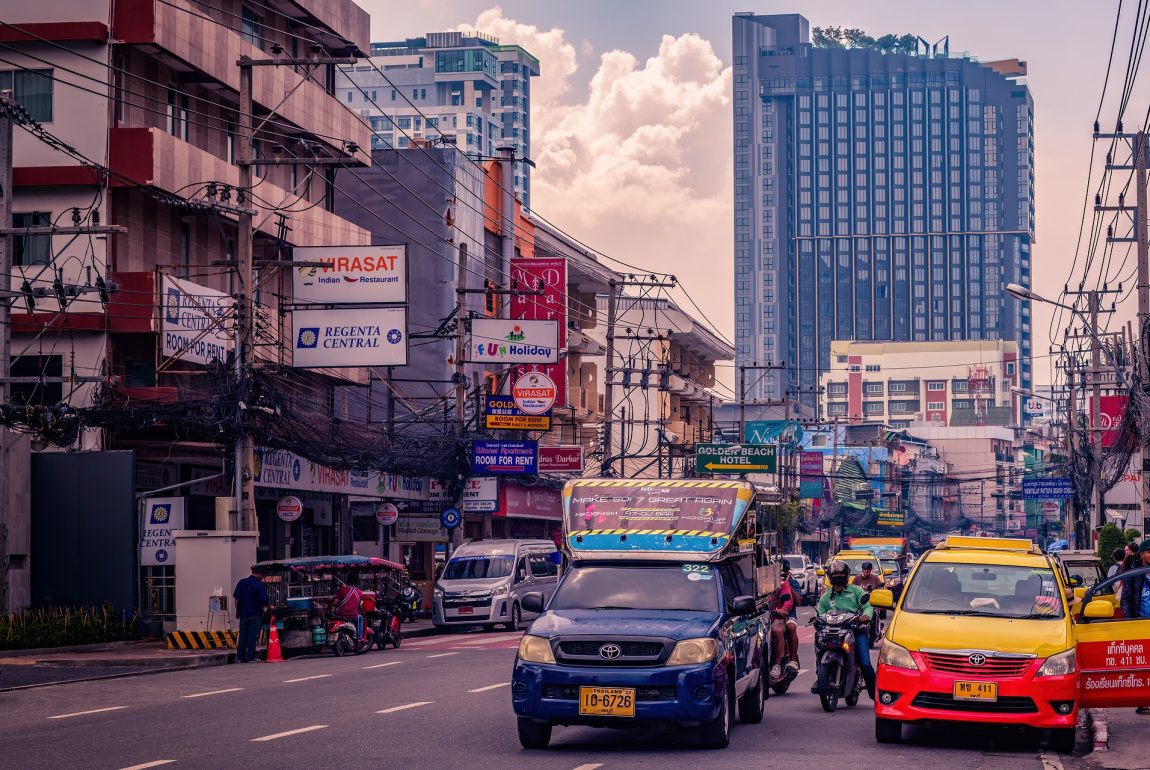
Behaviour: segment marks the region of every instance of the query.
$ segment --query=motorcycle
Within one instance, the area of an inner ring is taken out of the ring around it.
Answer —
[[[374,638],[374,642],[381,651],[389,644],[394,648],[399,648],[402,642],[401,619],[401,612],[399,607],[394,603],[379,604],[379,609],[375,612],[371,622]]]
[[[823,710],[829,713],[836,710],[840,697],[844,699],[848,707],[855,707],[865,686],[864,679],[855,659],[855,628],[860,621],[857,614],[836,610],[831,611],[810,620],[815,627],[815,644],[817,663],[817,681],[816,688]]]

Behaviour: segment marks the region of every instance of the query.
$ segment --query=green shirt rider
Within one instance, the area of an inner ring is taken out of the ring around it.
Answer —
[[[873,622],[874,612],[873,608],[869,603],[868,594],[860,586],[849,584],[850,568],[846,562],[837,560],[827,566],[827,573],[831,587],[820,597],[816,609],[817,615],[822,615],[832,610],[837,610],[860,615]],[[875,671],[870,659],[869,623],[857,627],[855,634],[855,651],[858,664],[862,672],[869,696],[873,702],[875,695]]]

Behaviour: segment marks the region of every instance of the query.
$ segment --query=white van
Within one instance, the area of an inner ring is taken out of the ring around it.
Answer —
[[[521,596],[528,592],[541,592],[548,598],[558,585],[559,559],[556,545],[550,540],[491,540],[462,545],[455,550],[445,567],[433,591],[433,623],[438,628],[480,625],[490,628],[501,624],[510,630],[518,630],[524,618],[534,613],[526,613],[521,604]]]

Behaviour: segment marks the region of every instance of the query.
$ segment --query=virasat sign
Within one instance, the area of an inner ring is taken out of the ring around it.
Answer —
[[[294,302],[301,303],[331,304],[344,303],[403,303],[407,301],[407,267],[405,246],[345,246],[341,247],[297,247],[293,249],[293,261],[306,263],[294,269]],[[323,267],[314,263],[327,263]]]
[[[538,320],[474,319],[471,322],[471,361],[480,364],[495,363],[526,364],[535,363],[558,363],[558,325],[556,321]]]

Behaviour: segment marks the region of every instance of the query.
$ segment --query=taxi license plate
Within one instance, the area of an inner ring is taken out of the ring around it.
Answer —
[[[474,608],[470,606],[462,606],[457,609],[458,614],[473,614]]]
[[[580,697],[579,714],[591,716],[634,717],[635,713],[635,688],[614,688],[580,687]]]
[[[997,682],[958,681],[954,683],[953,696],[954,700],[981,701],[993,702],[997,700]]]

